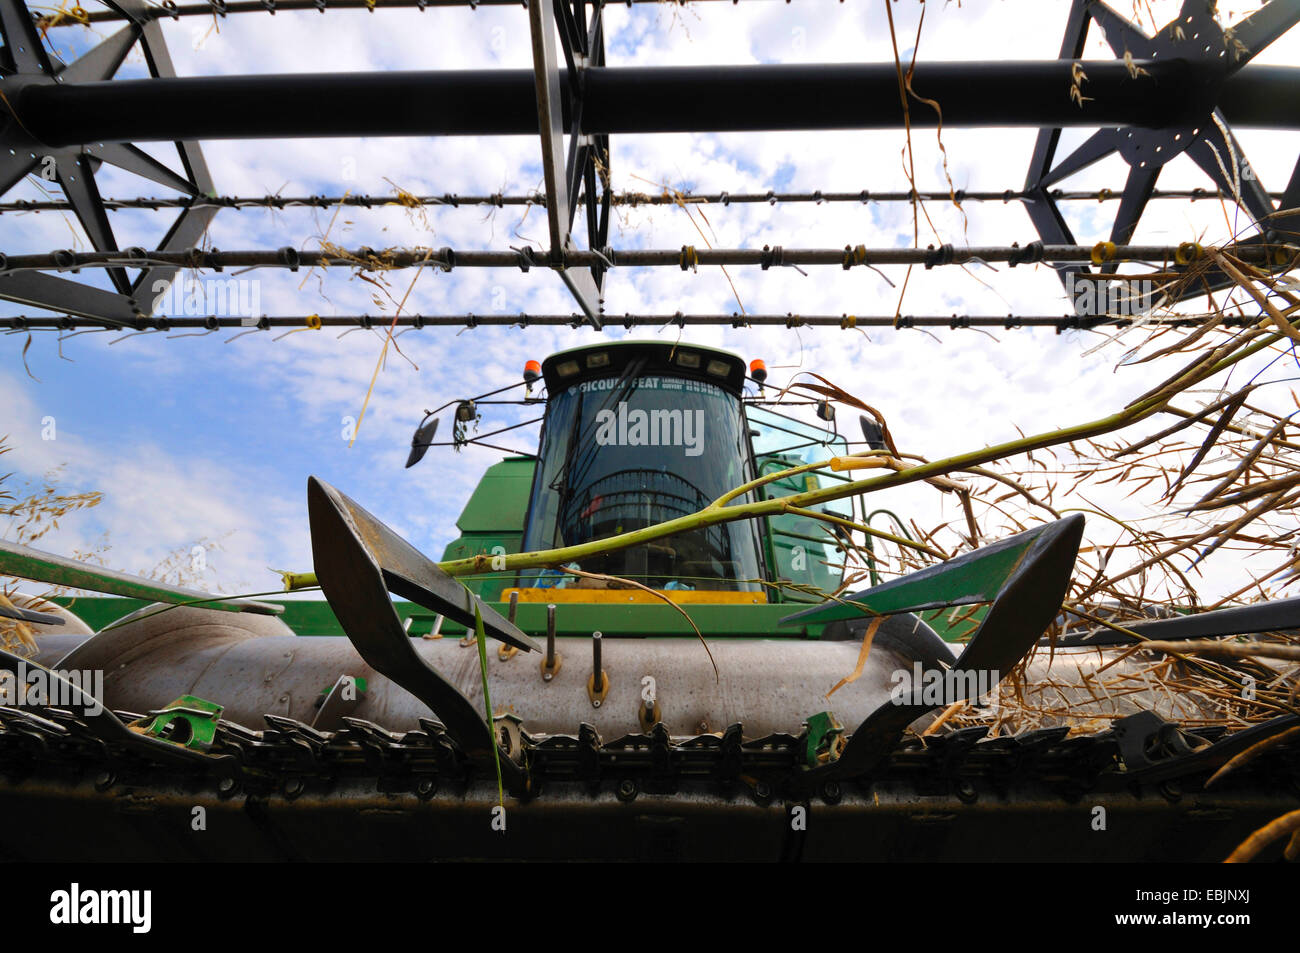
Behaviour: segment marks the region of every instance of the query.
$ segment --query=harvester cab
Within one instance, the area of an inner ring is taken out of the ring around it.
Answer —
[[[449,546],[445,558],[574,547],[691,516],[719,499],[740,503],[816,490],[826,478],[849,480],[840,474],[798,474],[752,485],[777,472],[852,452],[848,440],[836,432],[832,405],[785,396],[765,386],[766,368],[756,360],[752,375],[737,355],[709,347],[655,342],[601,343],[560,352],[525,368],[526,403],[545,403],[537,455],[515,455],[487,472],[485,497],[468,505],[460,523],[462,537]],[[631,582],[690,601],[745,604],[812,600],[804,593],[834,591],[841,582],[848,534],[840,527],[796,512],[704,527],[612,552],[593,552],[562,567],[525,569],[512,579],[480,582],[479,594],[499,598],[512,592],[523,602],[552,601],[558,592],[575,601],[602,591],[627,590]],[[438,418],[427,414],[411,443],[414,461],[431,445]],[[855,501],[812,505],[852,520]],[[815,405],[819,423],[812,424],[779,411]],[[484,397],[450,402],[455,423]],[[459,426],[449,446],[479,442]],[[545,397],[532,394],[539,378],[544,383]]]

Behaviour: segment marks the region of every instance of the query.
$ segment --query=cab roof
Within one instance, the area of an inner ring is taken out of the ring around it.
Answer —
[[[621,376],[634,363],[640,364],[636,371],[640,375],[664,375],[704,381],[717,385],[738,397],[742,395],[746,371],[744,359],[730,352],[707,346],[655,341],[620,341],[586,345],[552,354],[541,365],[549,396],[553,396],[584,380]]]

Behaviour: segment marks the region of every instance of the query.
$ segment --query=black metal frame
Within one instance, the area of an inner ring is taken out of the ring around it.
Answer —
[[[0,194],[6,192],[37,167],[50,170],[96,251],[118,251],[117,242],[95,180],[95,172],[104,161],[193,198],[215,194],[213,182],[197,142],[175,141],[182,172],[175,171],[130,143],[90,141],[51,147],[35,138],[14,109],[0,132]],[[6,41],[2,53],[0,88],[8,103],[33,90],[110,81],[137,42],[155,79],[176,76],[162,31],[145,0],[104,0],[131,22],[71,64],[63,64],[46,54],[37,28],[23,0],[0,0],[0,25]],[[130,278],[126,268],[109,269],[112,291],[46,273],[5,274],[0,281],[0,297],[30,305],[125,324],[153,311],[154,287],[170,284],[179,269],[169,265],[151,265]],[[217,210],[211,206],[184,206],[156,246],[160,249],[186,248],[199,243]]]
[[[48,331],[79,333],[125,330],[125,336],[172,331],[184,331],[171,337],[205,336],[225,329],[238,331],[226,343],[244,334],[288,328],[284,333],[321,328],[344,329],[342,333],[398,327],[396,337],[411,330],[439,327],[567,327],[578,328],[587,323],[586,316],[576,312],[567,314],[474,314],[402,315],[396,318],[366,315],[303,316],[263,315],[252,324],[240,317],[139,317],[130,329],[101,319],[48,316],[0,317],[0,328],[9,333]],[[827,327],[848,330],[872,328],[896,330],[962,329],[1003,330],[1050,328],[1058,332],[1099,326],[1129,327],[1138,321],[1120,317],[1100,319],[1074,315],[917,315],[739,314],[617,314],[603,313],[604,325],[630,329],[636,327],[662,328],[671,327],[728,326],[737,329],[755,327]],[[1143,320],[1143,327],[1194,328],[1204,324],[1204,316],[1182,315]],[[1226,327],[1254,326],[1258,319],[1231,315],[1219,322]]]
[[[150,291],[185,267],[210,267],[206,261],[160,261],[158,254],[196,247],[220,204],[195,139],[269,136],[530,134],[541,139],[550,249],[527,259],[559,272],[590,326],[601,328],[604,277],[613,262],[607,243],[613,196],[609,183],[610,133],[899,127],[903,122],[894,63],[702,68],[608,68],[604,62],[603,0],[539,0],[527,5],[534,50],[534,70],[176,78],[157,19],[204,9],[159,9],[142,0],[104,0],[111,13],[91,19],[125,19],[127,26],[69,66],[48,57],[24,0],[0,0],[0,147],[0,194],[38,166],[50,168],[98,253],[118,253],[107,211],[130,204],[106,204],[95,186],[94,171],[105,160],[177,191],[185,197],[152,207],[181,207],[180,215],[154,250],[133,249],[107,267],[111,291],[46,272],[77,270],[79,256],[56,252],[45,266],[0,267],[0,297],[113,326],[138,327],[154,310]],[[1233,195],[1262,231],[1247,243],[1295,243],[1300,237],[1300,214],[1279,218],[1272,196],[1255,178],[1226,123],[1300,129],[1300,69],[1246,65],[1258,52],[1300,20],[1300,0],[1273,0],[1225,33],[1212,18],[1210,0],[1185,0],[1179,18],[1151,38],[1099,0],[1073,0],[1059,58],[1046,62],[920,63],[912,76],[917,91],[942,103],[946,126],[1031,125],[1041,128],[1025,187],[1002,198],[1021,198],[1045,245],[1077,245],[1057,206],[1056,182],[1116,151],[1131,165],[1110,240],[1127,245],[1166,160],[1187,151],[1221,192]],[[1102,25],[1117,60],[1079,62],[1091,23]],[[137,41],[148,59],[152,80],[112,80],[118,67]],[[1062,127],[1101,126],[1073,155],[1054,161]],[[130,143],[175,141],[184,172],[172,170]],[[439,92],[448,107],[415,118],[402,104],[416,91]],[[1282,210],[1300,206],[1299,162],[1281,199]],[[255,5],[212,3],[210,13],[277,9],[271,0]],[[575,244],[573,229],[579,204],[585,208],[586,249]],[[1054,262],[1063,280],[1090,271],[1085,264]],[[1213,272],[1185,297],[1225,284],[1225,277]],[[916,109],[911,125],[933,124],[938,117]],[[1118,260],[1101,264],[1098,274],[1114,274]],[[198,100],[203,110],[173,108]]]
[[[608,136],[590,134],[583,131],[584,99],[587,69],[604,66],[603,8],[591,8],[586,0],[554,0],[548,5],[544,0],[530,4],[529,15],[533,46],[537,104],[551,246],[550,259],[593,327],[601,329],[602,289],[605,267],[598,263],[587,270],[564,267],[564,254],[573,248],[571,235],[580,191],[585,188],[588,249],[602,249],[607,241],[610,204]],[[555,45],[553,26],[558,26],[566,69],[562,76]],[[562,86],[567,95],[567,131],[569,138],[566,160],[564,146],[566,127]],[[596,202],[598,166],[601,171],[601,199]]]
[[[1275,211],[1300,208],[1300,159],[1278,207],[1255,175],[1227,123],[1222,99],[1229,83],[1262,50],[1300,20],[1300,0],[1273,0],[1225,33],[1213,18],[1213,0],[1184,0],[1179,16],[1153,37],[1098,0],[1073,0],[1060,52],[1061,61],[1079,61],[1092,23],[1099,26],[1116,57],[1132,60],[1134,72],[1144,69],[1137,63],[1183,61],[1195,71],[1182,90],[1186,104],[1181,116],[1162,128],[1102,127],[1063,160],[1055,161],[1062,126],[1040,129],[1024,187],[1026,209],[1044,243],[1069,245],[1075,241],[1049,189],[1059,181],[1117,152],[1130,166],[1109,240],[1119,246],[1130,242],[1165,163],[1185,152],[1222,192],[1236,200],[1260,231],[1254,242],[1296,241],[1300,236],[1300,214],[1276,218]],[[1218,271],[1190,293],[1222,287],[1231,282]],[[1092,271],[1086,266],[1056,265],[1061,281]],[[1080,97],[1091,93],[1090,78],[1079,81]],[[1116,262],[1100,264],[1100,274],[1115,273]]]
[[[611,206],[634,209],[643,206],[777,204],[893,203],[918,201],[929,202],[1019,202],[1034,196],[1023,190],[988,191],[959,189],[930,191],[833,191],[699,192],[665,190],[659,193],[624,191],[612,193]],[[332,209],[336,206],[372,209],[392,204],[393,196],[349,192],[341,195],[294,195],[238,196],[102,198],[106,210],[183,208],[193,204],[240,210],[258,208],[280,211],[292,208]],[[475,195],[449,192],[423,195],[403,194],[403,204],[454,209],[489,207],[526,206],[546,207],[544,193]],[[1218,201],[1232,198],[1231,193],[1195,188],[1152,191],[1151,200]],[[43,200],[17,200],[0,203],[0,214],[73,210],[70,203],[55,199]],[[1121,199],[1119,194],[1105,188],[1090,190],[1051,189],[1048,196],[1057,201],[1111,202]],[[1268,194],[1274,200],[1282,199],[1284,192],[1274,191]],[[579,194],[576,205],[586,205],[585,192]]]

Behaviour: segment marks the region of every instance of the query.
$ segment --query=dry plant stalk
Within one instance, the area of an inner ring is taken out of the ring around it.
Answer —
[[[1033,438],[978,466],[936,466],[901,449],[880,412],[825,380],[790,386],[868,413],[882,426],[889,450],[864,453],[859,462],[834,469],[883,468],[905,474],[918,463],[927,469],[926,482],[958,503],[952,519],[899,540],[875,531],[870,556],[827,535],[841,550],[847,579],[862,580],[870,569],[889,579],[1072,511],[1088,511],[1091,520],[1064,615],[1052,631],[1108,626],[1284,596],[1300,575],[1300,440],[1291,428],[1300,400],[1260,374],[1233,390],[1220,389],[1198,410],[1175,406],[1203,382],[1245,358],[1290,355],[1300,301],[1279,277],[1209,248],[1195,264],[1170,280],[1183,288],[1195,287],[1213,268],[1229,276],[1263,312],[1257,325],[1231,329],[1222,321],[1231,295],[1212,305],[1201,326],[1169,343],[1170,329],[1135,327],[1129,333],[1143,338],[1125,354],[1124,364],[1183,360],[1181,368],[1132,404],[1175,421],[1146,439],[1127,438],[1127,427],[1071,439],[1067,431]],[[952,706],[942,721],[951,729],[989,723],[995,736],[1058,724],[1093,732],[1142,707],[1153,708],[1189,727],[1227,724],[1233,730],[1295,711],[1300,638],[1288,631],[1245,640],[1154,643],[1133,649],[1077,651],[1048,675],[1055,649],[1038,649],[1005,681],[995,703],[984,708]],[[1272,553],[1271,567],[1234,592],[1203,595],[1197,588],[1208,565],[1227,565],[1245,555],[1265,559]],[[1144,504],[1145,514],[1126,521],[1102,495]],[[1259,398],[1273,392],[1288,395],[1294,410],[1266,409]],[[953,611],[949,626],[970,621],[972,610]]]
[[[97,491],[72,493],[60,491],[61,469],[56,469],[45,476],[37,489],[18,497],[4,485],[13,474],[0,474],[0,518],[7,518],[7,522],[0,522],[0,538],[6,538],[20,545],[29,546],[59,527],[63,518],[99,506],[104,500],[103,494]],[[195,548],[201,547],[205,553],[222,549],[221,542],[204,537],[176,547],[140,575],[184,587],[202,588],[204,569],[198,568],[193,557]],[[17,620],[0,617],[0,648],[29,652],[36,649],[41,627]],[[17,580],[0,576],[0,607],[23,607],[28,598],[18,599]],[[103,553],[108,547],[107,533],[95,546],[86,551],[74,550],[71,557],[84,562],[103,564]],[[50,601],[68,595],[69,589],[53,586],[35,595],[36,600]],[[4,436],[0,436],[0,456],[11,451]],[[75,602],[68,607],[75,611]]]
[[[1226,858],[1226,863],[1246,863],[1252,860],[1272,842],[1288,836],[1293,838],[1286,851],[1286,859],[1293,861],[1297,858],[1295,836],[1300,830],[1300,810],[1296,810],[1276,819],[1253,833]]]
[[[0,525],[0,535],[8,536],[21,545],[29,545],[59,526],[59,521],[69,514],[96,506],[102,501],[102,494],[95,492],[66,494],[57,492],[58,473],[48,475],[39,490],[18,498],[3,486],[12,474],[0,474],[0,517],[8,517],[7,525]],[[36,634],[29,623],[0,617],[0,648],[33,650],[36,646]],[[15,608],[16,584],[0,579],[0,607]],[[11,451],[4,436],[0,436],[0,456]],[[50,590],[40,594],[39,599],[49,599],[60,594],[58,590]]]

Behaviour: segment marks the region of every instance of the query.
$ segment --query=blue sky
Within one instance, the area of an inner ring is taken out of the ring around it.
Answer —
[[[414,331],[398,339],[406,358],[390,353],[354,446],[343,437],[348,417],[357,417],[382,342],[377,334],[304,331],[273,342],[276,332],[169,339],[164,335],[84,334],[63,342],[63,361],[54,335],[36,335],[23,363],[23,334],[4,339],[9,359],[0,363],[0,429],[13,449],[3,460],[19,485],[64,464],[61,486],[104,491],[104,504],[67,522],[42,543],[64,553],[108,537],[107,564],[138,572],[199,539],[220,540],[205,582],[228,591],[274,588],[268,568],[309,568],[304,488],[309,473],[331,481],[436,557],[455,534],[453,521],[493,453],[438,450],[409,472],[401,467],[422,409],[516,381],[525,360],[596,339],[590,330],[482,329]],[[740,330],[703,328],[690,339],[765,358],[778,383],[799,369],[816,370],[881,409],[909,448],[934,457],[1111,412],[1172,368],[1116,369],[1121,344],[1088,353],[1099,338],[1050,332],[948,333]],[[530,67],[527,15],[521,8],[412,11],[249,14],[214,23],[196,17],[163,26],[181,75],[339,70]],[[221,194],[363,193],[526,192],[542,186],[537,143],[523,138],[210,142],[203,149]],[[802,1],[608,8],[606,22],[610,65],[879,61],[893,58],[881,3]],[[612,177],[617,188],[904,190],[901,132],[622,137],[614,138]],[[699,225],[718,246],[910,245],[912,214],[904,205],[707,207],[708,224],[671,208],[621,211],[610,238],[615,246],[675,247],[700,243]],[[928,4],[919,46],[921,59],[1055,58],[1067,3],[1040,0]],[[341,245],[496,248],[544,240],[545,222],[537,210],[430,210],[422,216],[391,208],[343,210],[328,237]],[[917,272],[909,287],[905,313],[1062,313],[1061,285],[1047,268]],[[891,313],[898,293],[871,270],[765,271],[732,270],[739,296],[749,311]],[[467,270],[419,277],[406,310],[437,312],[570,312],[574,306],[555,275]],[[625,269],[608,276],[608,311],[735,311],[731,288],[718,270]],[[1034,134],[1029,130],[948,130],[943,139],[956,188],[1016,189],[1023,181]],[[371,301],[371,288],[341,268],[322,275],[254,272],[264,313],[393,313]],[[222,210],[208,235],[218,248],[317,247],[331,212]],[[1020,206],[966,205],[968,221],[943,203],[928,207],[943,241],[1000,244],[1036,238]],[[1221,240],[1227,230],[1217,204],[1162,203],[1144,217],[1137,241]],[[0,216],[0,248],[9,253],[87,246],[75,225],[53,213]],[[1244,131],[1238,135],[1266,186],[1281,189],[1291,171],[1300,136]],[[120,244],[153,247],[170,220],[167,212],[112,213]],[[943,188],[943,164],[932,129],[914,134],[919,186]],[[1076,203],[1066,210],[1081,242],[1104,238],[1115,207]],[[160,195],[163,188],[105,167],[98,180],[105,196]],[[1115,156],[1065,183],[1082,188],[1119,187],[1127,168]],[[900,49],[915,45],[920,4],[895,3]],[[1160,186],[1209,187],[1189,161],[1174,160]],[[50,33],[70,56],[98,39],[77,27]],[[905,489],[880,504],[938,513],[936,502]],[[1300,42],[1294,31],[1258,61],[1295,63]],[[393,294],[400,299],[413,276],[391,275]],[[483,429],[524,419],[501,410]],[[45,417],[56,420],[57,440],[40,439]],[[137,51],[119,76],[143,74]],[[1258,4],[1225,4],[1230,20]],[[149,151],[174,163],[174,149],[160,144]],[[9,198],[39,196],[30,180]],[[1226,587],[1242,567],[1219,569]],[[1087,56],[1108,56],[1094,40]]]

